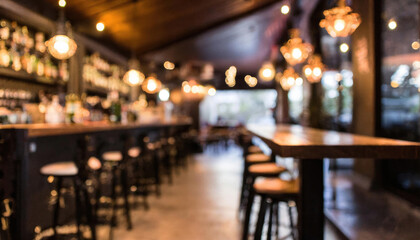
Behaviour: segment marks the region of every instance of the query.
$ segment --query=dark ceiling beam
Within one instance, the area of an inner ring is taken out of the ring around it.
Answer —
[[[211,30],[222,26],[241,19],[253,14],[271,7],[276,4],[280,2],[279,0],[271,0],[255,8],[249,10],[242,13],[225,19],[211,24],[203,28],[195,30],[193,30],[186,34],[177,38],[177,39],[171,41],[152,48],[145,51],[140,52],[137,54],[145,54],[160,50],[168,47],[172,45],[186,40],[197,36]]]

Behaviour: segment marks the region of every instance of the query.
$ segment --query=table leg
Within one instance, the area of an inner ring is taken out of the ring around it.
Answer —
[[[324,192],[323,163],[323,159],[301,159],[299,164],[300,186],[300,195],[298,203],[299,216],[298,220],[299,240],[320,240],[324,239]]]

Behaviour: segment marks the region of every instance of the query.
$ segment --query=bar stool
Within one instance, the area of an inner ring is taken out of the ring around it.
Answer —
[[[249,172],[248,170],[249,166],[253,165],[254,164],[258,164],[272,162],[273,160],[271,157],[262,153],[256,153],[252,154],[247,154],[244,158],[244,168],[243,172],[241,189],[239,205],[239,213],[245,207],[244,203],[245,201],[247,188],[246,187],[249,183]]]
[[[299,180],[294,180],[288,181],[278,178],[266,178],[261,181],[256,182],[253,187],[255,194],[261,196],[260,210],[259,210],[257,223],[256,228],[254,235],[254,240],[261,240],[262,234],[267,208],[269,209],[269,219],[267,235],[267,240],[271,240],[272,230],[273,215],[274,209],[278,210],[279,203],[283,202],[288,204],[290,201],[297,202],[299,194]],[[292,210],[289,204],[288,209],[290,223],[291,233],[292,238],[295,239],[293,218],[292,214]],[[278,225],[278,220],[276,220],[276,221]]]
[[[242,201],[245,208],[245,217],[243,223],[243,239],[247,239],[251,213],[255,194],[253,187],[256,177],[266,177],[270,178],[277,177],[281,174],[287,171],[287,169],[281,166],[279,166],[273,162],[268,163],[262,163],[250,165],[247,172],[245,184],[245,190],[248,194],[246,197],[244,193]],[[242,205],[240,210],[244,209]]]
[[[75,198],[75,210],[77,229],[77,238],[82,239],[80,228],[82,217],[82,213],[85,213],[90,229],[92,239],[96,239],[95,219],[93,219],[92,208],[88,192],[84,183],[87,178],[86,169],[88,168],[85,166],[87,162],[92,161],[91,157],[86,161],[83,160],[87,158],[86,139],[79,140],[78,149],[78,154],[76,157],[76,161],[72,162],[71,161],[65,162],[58,162],[45,165],[40,169],[40,174],[49,177],[53,177],[57,182],[55,190],[57,199],[53,214],[53,223],[52,227],[54,232],[54,238],[57,238],[58,234],[57,229],[59,218],[61,193],[63,189],[63,181],[67,179],[71,180],[74,188]],[[84,199],[85,211],[82,211],[81,195],[84,194]]]
[[[131,219],[129,202],[128,198],[129,190],[129,186],[127,176],[127,161],[128,152],[138,152],[135,150],[130,150],[125,151],[125,156],[119,151],[110,151],[102,153],[102,158],[105,164],[111,165],[112,185],[111,195],[112,207],[112,212],[111,223],[112,227],[117,225],[116,217],[117,207],[118,207],[117,202],[117,192],[118,182],[120,182],[121,186],[122,193],[124,200],[125,217],[127,222],[127,228],[128,230],[132,229],[132,224]]]
[[[145,172],[148,171],[143,167],[145,167],[143,163],[144,157],[141,156],[142,152],[141,148],[139,147],[133,147],[128,150],[128,156],[130,161],[132,162],[128,164],[133,167],[131,167],[132,175],[132,180],[130,189],[136,196],[139,195],[143,197],[143,203],[145,210],[149,210],[149,205],[147,199],[149,191],[147,186],[142,180],[143,177]],[[135,203],[134,207],[136,207],[137,203],[137,201],[135,201]]]

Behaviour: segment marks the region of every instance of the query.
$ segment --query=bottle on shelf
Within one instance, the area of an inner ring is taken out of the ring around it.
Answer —
[[[5,43],[6,42],[2,41],[0,43],[0,65],[3,67],[8,67],[10,64],[10,55],[6,48]]]

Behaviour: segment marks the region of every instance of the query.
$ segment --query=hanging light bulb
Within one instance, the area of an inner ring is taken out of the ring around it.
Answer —
[[[169,100],[170,96],[170,92],[168,88],[165,88],[159,91],[159,95],[158,96],[161,101],[165,102]]]
[[[138,60],[133,56],[129,61],[128,66],[129,64],[129,70],[124,74],[123,79],[124,82],[131,86],[138,86],[142,84],[145,78],[145,75],[141,72],[139,71],[139,67],[140,65]]]
[[[213,96],[216,95],[216,89],[215,88],[211,86],[208,90],[208,94],[209,96]]]
[[[283,73],[283,74],[279,72],[279,73],[276,74],[276,79],[280,84],[283,90],[285,91],[289,91],[291,88],[300,83],[301,85],[302,80],[292,67],[288,67]]]
[[[289,64],[293,66],[300,63],[303,63],[309,56],[312,53],[313,49],[312,45],[308,43],[303,43],[302,39],[299,36],[299,30],[297,29],[291,29],[290,32],[291,38],[285,45],[280,48],[280,50],[285,59]]]
[[[357,29],[361,22],[360,15],[356,13],[352,13],[353,10],[345,4],[345,0],[338,0],[338,6],[334,8],[324,11],[325,19],[320,20],[320,27],[325,28],[329,34],[333,37],[345,37],[350,35]]]
[[[160,81],[160,80],[157,79],[155,74],[152,74],[143,82],[142,87],[143,91],[150,94],[154,94],[160,91],[162,85]]]
[[[314,55],[308,60],[308,64],[303,67],[303,72],[308,82],[313,83],[319,82],[321,80],[323,73],[325,67],[321,60],[321,57],[318,55]]]
[[[235,66],[231,66],[227,71],[226,69],[225,76],[225,83],[230,87],[234,87],[236,84],[236,76],[237,70]]]
[[[50,54],[54,57],[60,60],[68,59],[74,55],[77,49],[77,45],[75,41],[70,37],[72,37],[71,28],[70,24],[65,22],[64,10],[61,8],[59,18],[57,24],[56,34],[51,38],[47,41],[45,43]]]
[[[250,88],[251,86],[251,88],[256,86],[258,82],[257,78],[253,77],[249,75],[246,75],[244,79],[246,83],[247,83]]]
[[[258,75],[261,80],[266,81],[271,81],[274,79],[275,75],[275,70],[274,65],[270,62],[265,62],[261,67],[259,71],[259,75]]]

